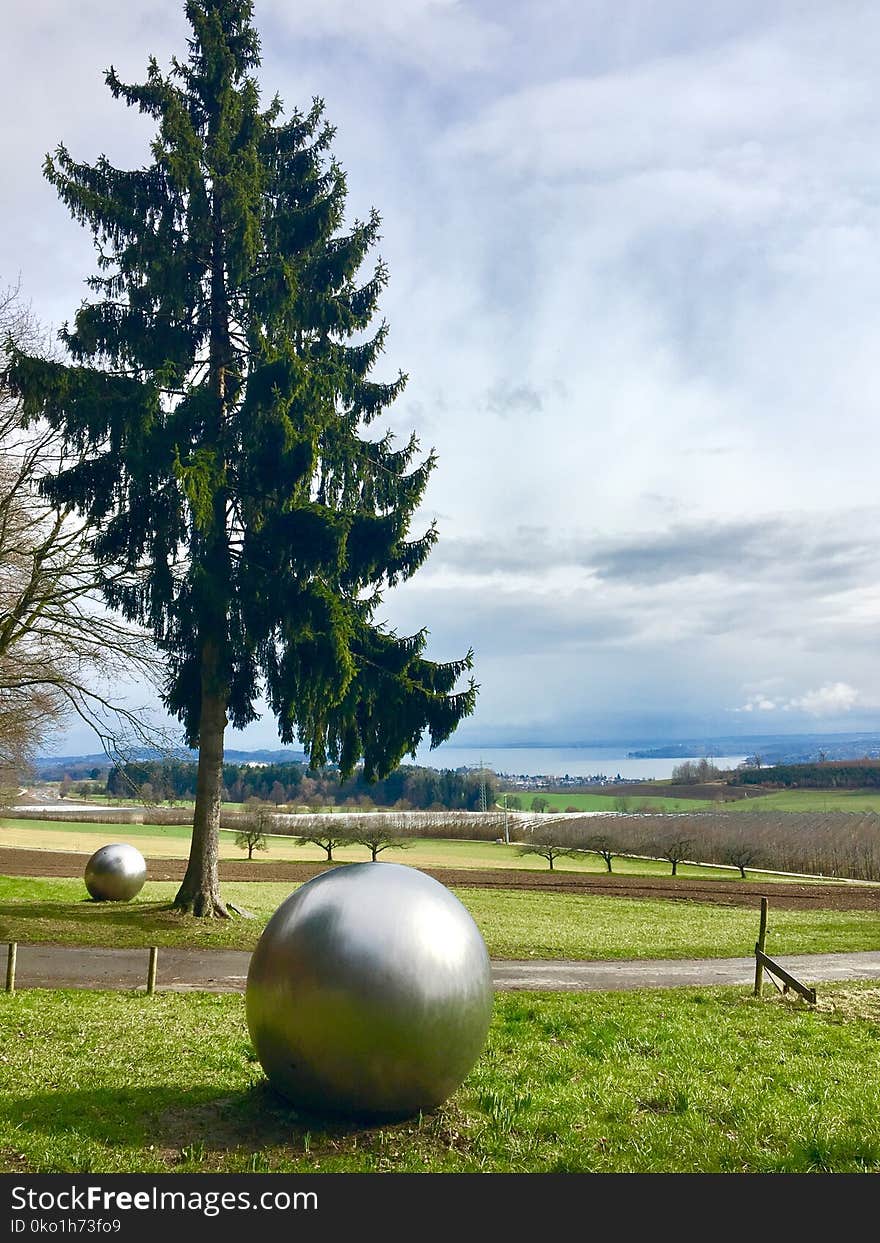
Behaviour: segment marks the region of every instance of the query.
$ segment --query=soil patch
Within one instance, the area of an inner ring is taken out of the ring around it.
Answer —
[[[654,876],[633,876],[537,871],[521,869],[466,869],[424,868],[426,872],[450,887],[603,895],[632,898],[661,899],[748,906],[758,905],[761,896],[769,896],[776,909],[868,910],[880,913],[880,887],[838,883],[736,881]],[[0,874],[41,877],[82,877],[88,854],[0,847]],[[264,881],[300,883],[328,869],[326,863],[220,860],[221,881]],[[185,859],[149,859],[149,880],[181,881],[184,876]]]

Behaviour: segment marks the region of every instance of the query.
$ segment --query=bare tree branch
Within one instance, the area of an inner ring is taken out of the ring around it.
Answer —
[[[147,687],[159,686],[163,668],[148,633],[120,623],[103,608],[99,587],[101,577],[90,547],[89,530],[70,508],[55,508],[42,493],[41,482],[58,470],[65,458],[59,439],[46,425],[26,426],[21,409],[4,383],[5,355],[10,342],[33,351],[49,352],[41,333],[14,288],[0,293],[0,774],[0,786],[10,788],[49,733],[73,715],[91,726],[108,758],[127,758],[135,748],[146,746],[170,749],[174,744],[151,723],[147,710],[127,707],[113,691],[121,679],[142,681]]]

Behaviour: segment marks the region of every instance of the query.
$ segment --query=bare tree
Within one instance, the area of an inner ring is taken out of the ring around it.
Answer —
[[[738,868],[742,879],[746,879],[746,868],[755,865],[760,860],[761,852],[757,846],[747,842],[737,842],[726,847],[724,851],[725,861]]]
[[[390,817],[364,816],[351,823],[351,835],[349,839],[353,843],[367,847],[370,851],[372,861],[377,862],[379,854],[390,848],[407,849],[414,843],[395,831],[394,821]]]
[[[239,817],[240,828],[234,839],[235,846],[248,852],[248,861],[252,860],[255,850],[268,851],[267,835],[272,829],[276,810],[273,805],[254,797],[247,800],[246,809]]]
[[[655,844],[654,848],[659,855],[671,863],[673,876],[677,875],[678,863],[687,858],[693,852],[693,844],[690,838],[673,831],[665,835]]]
[[[619,848],[609,834],[593,834],[585,840],[583,848],[587,851],[598,854],[605,861],[607,872],[612,874],[612,860],[620,853]]]
[[[343,818],[339,817],[340,822],[338,827],[326,823],[318,825],[305,833],[296,834],[297,840],[302,844],[313,844],[325,851],[327,862],[333,862],[333,850],[344,845],[351,844],[353,840],[349,827],[343,822]]]
[[[721,772],[716,765],[706,758],[701,758],[695,761],[685,761],[681,764],[673,767],[671,778],[673,784],[695,784],[716,781],[722,776]]]
[[[252,821],[246,816],[246,821],[234,838],[234,844],[239,848],[248,851],[248,861],[252,860],[254,850],[267,851],[268,847],[266,836],[258,822]]]
[[[11,396],[5,382],[5,354],[10,342],[33,351],[41,348],[41,334],[14,288],[0,294],[0,769],[21,774],[46,734],[72,714],[91,725],[107,754],[117,755],[129,744],[156,744],[160,740],[143,711],[123,707],[108,688],[125,676],[157,682],[162,673],[149,637],[109,616],[98,599],[99,574],[89,544],[89,532],[69,507],[53,506],[40,486],[62,465],[71,466],[54,432],[43,424],[31,424],[21,404]]]
[[[580,852],[565,843],[566,834],[563,828],[561,832],[556,821],[533,829],[526,840],[520,847],[518,852],[521,856],[536,855],[548,861],[550,870],[554,870],[554,861],[561,857],[574,857]]]

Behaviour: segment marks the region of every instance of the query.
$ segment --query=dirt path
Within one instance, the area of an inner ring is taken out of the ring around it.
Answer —
[[[692,960],[536,961],[492,960],[493,979],[496,990],[563,991],[581,992],[720,985],[749,985],[754,979],[754,958]],[[16,985],[18,989],[40,988],[145,989],[149,951],[44,945],[19,946]],[[242,951],[160,948],[158,956],[157,988],[162,991],[244,992],[251,953]],[[785,955],[778,961],[796,977],[808,983],[832,980],[880,978],[880,951],[815,955]]]
[[[758,906],[761,895],[770,895],[774,909],[817,909],[880,911],[880,886],[749,880],[710,880],[676,877],[615,875],[517,869],[464,869],[424,868],[427,872],[449,887],[500,888],[510,890],[616,896],[639,899],[672,899],[729,905]],[[0,847],[0,874],[43,877],[82,877],[88,855],[84,854]],[[325,870],[328,864],[234,860],[222,860],[220,866],[222,881],[250,881],[303,882]],[[149,879],[179,881],[184,875],[185,859],[149,859]]]

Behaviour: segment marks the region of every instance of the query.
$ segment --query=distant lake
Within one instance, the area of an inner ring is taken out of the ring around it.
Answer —
[[[624,748],[480,747],[458,747],[444,744],[433,751],[423,748],[418,751],[417,763],[439,769],[477,766],[481,763],[497,773],[515,774],[589,777],[602,774],[609,778],[619,776],[630,779],[669,779],[673,769],[688,758],[699,760],[700,756],[657,759],[628,759]],[[733,768],[743,761],[744,755],[711,757],[711,762],[721,769]]]

